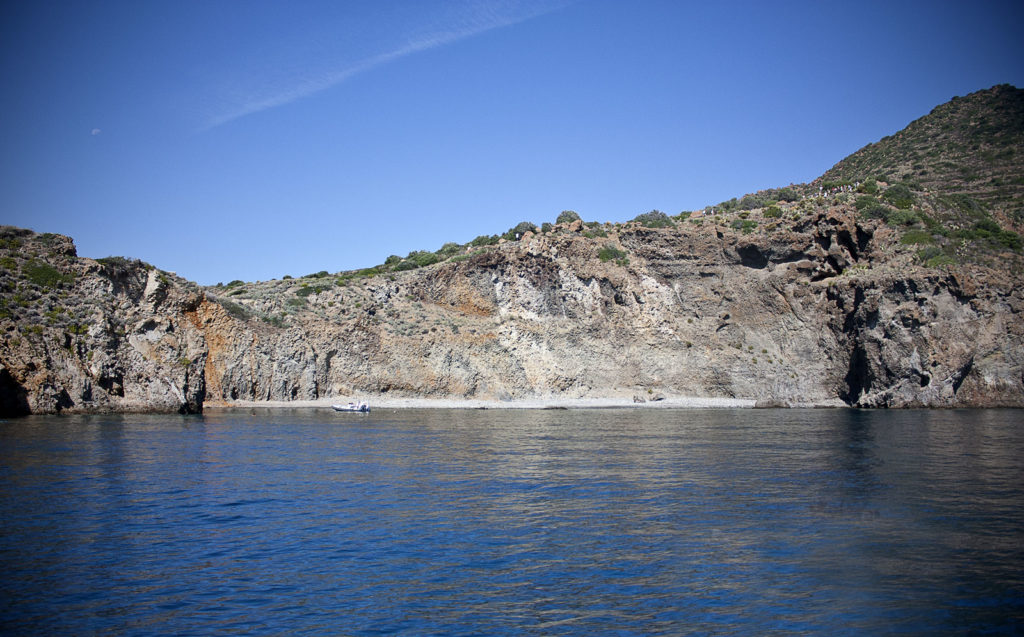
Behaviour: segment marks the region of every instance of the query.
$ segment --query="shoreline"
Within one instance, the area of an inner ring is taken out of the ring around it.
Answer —
[[[751,399],[692,397],[677,397],[635,403],[632,398],[533,398],[509,400],[458,399],[452,398],[387,398],[379,396],[362,396],[358,397],[346,397],[301,401],[245,401],[241,400],[204,405],[204,410],[265,408],[270,409],[295,408],[330,408],[335,404],[346,404],[351,401],[368,403],[371,409],[568,409],[635,408],[720,409],[754,408],[758,401]]]

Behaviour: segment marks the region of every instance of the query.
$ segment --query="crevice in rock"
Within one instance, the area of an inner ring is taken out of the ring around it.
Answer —
[[[864,291],[859,287],[854,290],[853,306],[847,314],[844,320],[843,331],[850,336],[854,336],[853,332],[855,328],[860,326],[863,322],[857,315],[860,308],[865,298]],[[840,303],[840,309],[842,309],[841,301]]]
[[[871,231],[863,229],[859,224],[855,229],[856,241],[858,249],[858,254],[864,253],[869,245],[873,235]]]
[[[71,408],[75,404],[66,390],[62,388],[57,394],[55,405],[56,410],[59,412],[63,410]]]
[[[970,302],[977,297],[977,293],[971,293],[965,290],[958,279],[954,276],[950,275],[946,279],[944,283],[944,289],[948,290],[959,303],[963,305]]]
[[[891,291],[906,298],[909,298],[917,295],[919,291],[919,288],[915,281],[911,279],[902,279],[894,282],[891,287]]]
[[[840,230],[836,236],[838,243],[847,250],[853,260],[856,261],[858,258],[859,251],[857,246],[853,240],[849,231],[845,230]]]
[[[952,385],[954,396],[958,393],[959,389],[973,367],[974,358],[972,357],[962,366],[961,366],[953,376],[953,381]]]
[[[0,368],[0,417],[15,417],[27,415],[31,413],[30,407],[27,398],[27,392],[23,386],[13,378],[6,368]]]
[[[763,269],[768,265],[769,261],[767,254],[754,244],[749,244],[737,248],[737,253],[740,258],[740,263],[745,267],[757,269]]]
[[[847,388],[840,394],[840,398],[849,405],[854,405],[866,393],[871,389],[871,376],[868,358],[862,344],[858,343],[851,352],[848,369],[844,379]]]
[[[104,391],[110,395],[123,397],[124,393],[123,384],[124,380],[123,375],[119,370],[108,371],[104,370],[99,377],[96,382]]]
[[[825,293],[843,315],[843,322],[839,336],[851,345],[847,371],[844,377],[845,389],[840,391],[840,398],[849,405],[854,405],[866,394],[870,391],[872,383],[872,375],[869,357],[861,337],[862,330],[866,322],[860,311],[866,297],[865,291],[860,286],[853,289],[853,299],[849,299],[842,291],[830,289]]]

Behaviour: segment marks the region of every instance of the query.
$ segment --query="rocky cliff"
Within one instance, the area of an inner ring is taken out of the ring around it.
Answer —
[[[1020,280],[980,266],[936,270],[916,265],[914,254],[900,245],[897,233],[881,222],[861,223],[852,209],[813,206],[791,228],[745,233],[708,222],[668,228],[622,227],[594,240],[568,228],[484,250],[462,261],[320,289],[299,297],[310,281],[241,286],[237,298],[261,316],[278,316],[294,298],[305,300],[283,328],[233,317],[215,300],[204,301],[197,313],[209,347],[206,365],[208,400],[316,398],[365,392],[488,398],[682,395],[748,398],[782,404],[844,404],[878,406],[1024,405]],[[601,260],[601,250],[624,256]]]
[[[116,258],[99,261],[79,258],[69,237],[0,226],[0,329],[4,335],[0,350],[0,413],[7,415],[69,411],[201,411],[205,393],[203,370],[207,352],[203,335],[195,326],[194,313],[204,297],[198,287],[143,263]]]
[[[846,404],[866,406],[1024,406],[1024,305],[1019,278],[980,266],[936,269],[920,266],[883,221],[861,222],[851,209],[812,206],[791,229],[746,233],[713,223],[687,223],[671,228],[620,227],[595,240],[570,227],[481,250],[467,258],[406,272],[347,280],[319,277],[234,286],[229,300],[139,263],[102,263],[70,256],[70,242],[61,237],[46,239],[65,247],[57,271],[73,279],[46,291],[20,291],[9,304],[1,359],[5,411],[114,410],[199,410],[203,404],[247,400],[306,400],[358,394],[504,399],[530,397],[681,396],[741,397],[781,404]],[[32,247],[41,237],[21,234],[19,240]],[[602,260],[602,250],[624,256]]]
[[[140,262],[78,258],[68,238],[2,228],[0,389],[4,413],[105,410],[195,410],[232,401],[307,400],[374,394],[501,400],[534,397],[739,397],[777,405],[851,405],[871,407],[1024,406],[1024,301],[1020,247],[1014,198],[980,200],[891,172],[851,174],[675,216],[647,215],[627,224],[585,224],[576,219],[429,253],[415,253],[366,270],[257,283],[237,282],[205,289]]]

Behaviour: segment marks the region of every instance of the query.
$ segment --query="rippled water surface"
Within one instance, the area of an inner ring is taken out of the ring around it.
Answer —
[[[32,417],[0,424],[0,631],[10,634],[479,634],[869,634],[1016,633],[1024,627],[1024,411],[682,410],[612,410],[546,411],[380,410],[364,415],[315,410],[228,410],[198,416]]]

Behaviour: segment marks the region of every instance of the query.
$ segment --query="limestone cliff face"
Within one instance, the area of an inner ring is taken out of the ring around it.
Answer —
[[[5,413],[107,410],[199,411],[203,405],[245,400],[291,401],[378,394],[499,400],[532,397],[739,397],[780,405],[935,406],[1024,406],[1024,307],[1019,276],[978,266],[921,268],[885,223],[859,220],[850,207],[814,207],[798,213],[791,225],[746,234],[710,219],[663,228],[609,225],[589,238],[579,224],[487,248],[425,268],[364,278],[314,277],[206,290],[135,261],[77,259],[69,239],[6,229],[7,239],[19,242],[16,268],[23,276],[45,262],[59,277],[37,284],[6,271],[0,379]]]

